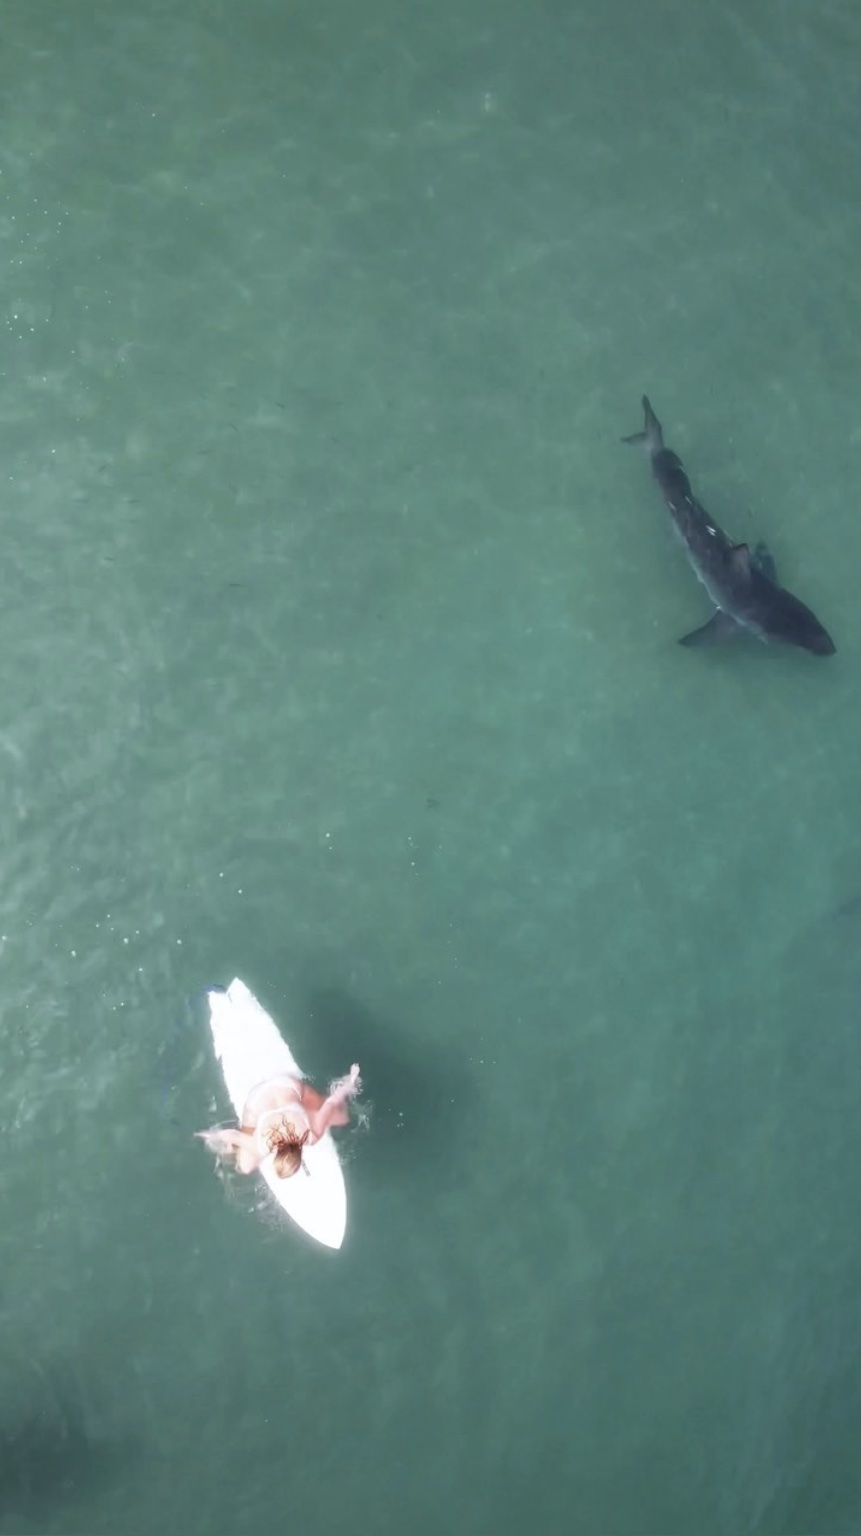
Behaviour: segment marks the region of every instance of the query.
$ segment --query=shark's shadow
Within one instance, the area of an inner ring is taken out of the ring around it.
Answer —
[[[25,1375],[21,1371],[4,1372],[4,1399],[0,1414],[0,1530],[14,1530],[21,1533],[40,1530],[50,1514],[124,1473],[134,1449],[126,1439],[97,1430],[83,1392],[63,1365],[56,1369],[32,1362]]]
[[[356,1143],[356,1153],[380,1181],[427,1180],[439,1187],[459,1178],[458,1167],[469,1150],[477,1118],[475,1112],[475,1082],[462,1050],[443,1049],[410,1034],[408,1025],[392,1023],[370,1013],[345,992],[335,989],[318,989],[307,992],[307,1011],[320,1045],[318,1060],[325,1066],[360,1061],[366,1097],[370,1107],[367,1138]]]

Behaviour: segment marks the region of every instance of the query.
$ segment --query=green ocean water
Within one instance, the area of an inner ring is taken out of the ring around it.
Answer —
[[[0,1531],[5,1536],[235,1536],[280,1530],[401,1536],[790,1536],[861,1532],[861,1253],[857,1217],[861,860],[858,675],[861,239],[857,6],[769,0],[706,9],[681,2],[349,4],[6,0],[0,31],[2,561],[0,565],[0,1114],[4,1131],[0,1241]],[[317,1082],[362,1063],[365,1115],[343,1142],[351,1212],[345,1249],[333,1255],[304,1242],[245,1180],[219,1178],[192,1132],[228,1114],[207,1038],[204,990],[237,974],[256,990]],[[674,643],[709,614],[641,459],[618,442],[639,427],[646,389],[705,504],[735,538],[767,538],[784,581],[821,615],[838,644],[832,661],[747,644],[698,655]]]

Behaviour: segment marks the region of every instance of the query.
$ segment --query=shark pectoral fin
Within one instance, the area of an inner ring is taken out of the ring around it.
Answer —
[[[770,581],[777,584],[777,574],[775,560],[768,547],[763,541],[759,541],[753,550],[752,561],[755,567]]]
[[[719,608],[706,624],[681,638],[679,644],[689,647],[720,644],[739,635],[741,628],[729,614]]]

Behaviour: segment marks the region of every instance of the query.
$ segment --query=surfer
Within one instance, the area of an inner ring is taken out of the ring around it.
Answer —
[[[196,1133],[218,1155],[234,1155],[240,1171],[249,1175],[257,1169],[265,1157],[272,1154],[274,1170],[280,1178],[290,1178],[302,1165],[302,1147],[317,1142],[332,1125],[345,1125],[349,1122],[348,1100],[360,1092],[359,1064],[353,1064],[348,1075],[332,1083],[328,1096],[322,1095],[302,1079],[284,1075],[260,1084],[251,1091],[244,1106],[239,1129],[214,1128]]]

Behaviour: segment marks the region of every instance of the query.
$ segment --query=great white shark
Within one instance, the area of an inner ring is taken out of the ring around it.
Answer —
[[[681,638],[680,644],[690,646],[717,643],[749,631],[764,642],[783,642],[822,656],[834,654],[836,648],[829,634],[810,609],[777,582],[774,562],[763,544],[753,550],[745,543],[734,545],[695,497],[679,456],[664,444],[662,429],[647,397],[643,396],[644,430],[623,439],[625,443],[642,444],[648,451],[651,467],[694,572],[705,588],[716,610],[706,624]]]

